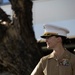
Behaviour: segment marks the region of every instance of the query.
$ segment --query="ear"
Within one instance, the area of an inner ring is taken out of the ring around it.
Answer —
[[[57,38],[59,42],[61,41],[62,43],[62,39],[63,38],[59,37]]]

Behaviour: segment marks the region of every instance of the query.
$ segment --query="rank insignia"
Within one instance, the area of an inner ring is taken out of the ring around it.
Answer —
[[[62,59],[59,64],[64,66],[68,66],[69,64],[69,60],[67,59]]]

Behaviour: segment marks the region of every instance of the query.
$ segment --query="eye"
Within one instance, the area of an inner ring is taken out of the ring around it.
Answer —
[[[46,39],[48,39],[54,36],[47,36]]]

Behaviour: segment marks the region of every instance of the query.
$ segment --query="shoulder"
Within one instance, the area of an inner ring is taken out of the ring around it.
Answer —
[[[70,55],[70,61],[73,63],[71,64],[75,64],[75,54],[72,53],[68,51]]]
[[[71,57],[74,61],[75,59],[75,54],[71,53]]]
[[[46,67],[48,59],[50,55],[51,54],[44,56],[40,59],[39,65],[40,64],[41,64],[43,69]]]
[[[71,56],[71,58],[75,59],[75,54],[69,51],[68,52]]]
[[[42,57],[41,60],[44,61],[49,59],[47,58],[49,58],[51,54],[49,54],[47,55]]]
[[[47,55],[42,57],[40,60],[40,61],[42,64],[46,64],[48,60],[48,59],[52,58],[52,53],[51,53]]]

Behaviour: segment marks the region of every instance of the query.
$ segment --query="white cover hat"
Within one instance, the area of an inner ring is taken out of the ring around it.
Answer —
[[[57,35],[67,37],[67,35],[69,32],[70,31],[65,28],[60,27],[48,24],[45,24],[44,27],[44,34],[40,37],[45,38],[53,35]]]

